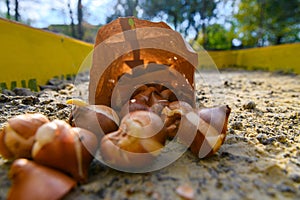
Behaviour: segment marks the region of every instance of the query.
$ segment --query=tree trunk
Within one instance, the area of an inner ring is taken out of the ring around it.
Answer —
[[[78,25],[78,39],[82,39],[83,37],[83,29],[82,24],[83,18],[82,5],[82,1],[80,0],[78,0],[77,9]]]
[[[17,0],[15,0],[15,20],[18,21],[20,20],[19,7],[19,1]]]
[[[68,2],[68,6],[67,4],[69,11],[71,23],[71,33],[72,37],[76,37],[76,34],[74,22],[73,14],[70,4],[70,0]]]
[[[135,0],[134,5],[134,7],[133,16],[137,17],[137,13],[138,13],[136,8],[137,8],[139,1],[137,0]]]
[[[127,0],[128,8],[130,9],[125,10],[125,16],[132,16],[137,17],[137,12],[136,8],[138,4],[138,0],[129,0],[128,2]]]
[[[7,19],[11,19],[10,8],[10,1],[8,0],[6,0],[7,13],[6,16]]]
[[[204,22],[202,26],[203,38],[203,48],[206,49],[207,48],[208,40],[207,34],[206,25]]]
[[[259,33],[258,40],[259,41],[261,41],[258,44],[258,46],[264,46],[263,31],[264,26],[263,28],[264,17],[265,5],[264,0],[260,0],[260,13],[259,24],[259,28],[258,35]]]
[[[207,4],[206,0],[203,0],[203,4],[201,13],[199,14],[201,15],[202,27],[201,26],[203,37],[203,48],[206,49],[207,45],[207,37],[205,19],[207,19],[208,18],[206,12],[207,6],[206,2]]]
[[[282,41],[281,40],[283,36],[281,35],[277,35],[276,40],[276,45],[282,44]]]
[[[177,30],[177,22],[178,24],[177,20],[178,22],[177,18],[177,17],[178,16],[174,15],[174,29]]]

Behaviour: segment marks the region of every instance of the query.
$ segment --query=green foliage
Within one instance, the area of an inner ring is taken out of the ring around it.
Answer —
[[[87,42],[94,43],[97,32],[100,27],[101,26],[95,26],[85,23],[83,23],[84,34],[82,40]],[[47,29],[53,32],[61,33],[69,36],[72,37],[71,25],[50,25]],[[75,26],[77,26],[76,24]]]
[[[270,44],[279,44],[284,43],[295,42],[300,41],[299,38],[300,25],[299,21],[300,15],[300,4],[299,0],[291,0],[287,1],[283,0],[241,0],[239,6],[239,11],[234,16],[237,21],[238,27],[238,31],[240,34],[240,38],[244,46],[252,47],[255,46],[264,46]]]
[[[144,1],[140,4],[143,9],[143,17],[150,19],[155,17],[159,17],[163,18],[165,14],[167,16],[166,20],[175,27],[176,30],[186,35],[192,29],[197,32],[201,31],[204,37],[206,33],[205,29],[208,24],[212,18],[216,16],[215,11],[217,4],[216,0],[180,0],[176,1],[160,0],[153,0],[149,1]],[[206,39],[203,40],[206,41]]]
[[[137,16],[137,9],[139,2],[138,0],[117,0],[117,2],[114,7],[113,10],[115,11],[111,16],[107,17],[106,21],[109,22],[119,17],[132,16],[138,17]]]
[[[214,0],[179,0],[175,1],[163,0],[118,0],[114,7],[115,13],[107,18],[107,22],[108,22],[121,16],[137,16],[138,10],[142,10],[142,18],[152,20],[150,19],[159,18],[165,20],[170,24],[178,31],[187,36],[190,30],[194,30],[196,33],[202,32],[204,40],[204,47],[206,44],[206,33],[205,29],[211,19],[216,15],[214,11],[216,8],[217,2]],[[196,34],[195,41],[199,35]]]
[[[224,50],[231,49],[232,47],[232,40],[236,37],[233,29],[227,30],[220,24],[211,24],[213,25],[209,25],[206,30],[207,32],[207,41],[205,49],[210,50]],[[203,35],[201,32],[196,42],[201,45],[203,46],[204,41],[203,40]]]
[[[165,14],[166,17],[167,15],[166,21],[171,24],[178,30],[179,25],[184,21],[184,15],[187,15],[183,13],[184,5],[185,2],[178,1],[158,0],[153,0],[151,1],[144,1],[140,4],[143,9],[143,18],[147,19],[151,19],[157,17],[163,19]]]
[[[115,0],[115,5],[111,8],[115,11],[111,16],[107,17],[107,23],[121,16],[133,16],[145,19],[166,21],[170,25],[185,36],[191,37],[192,33],[197,33],[192,40],[200,44],[206,49],[231,49],[233,39],[237,39],[241,41],[243,47],[251,47],[285,43],[300,42],[300,0],[178,0],[174,1],[166,0]],[[61,32],[68,35],[79,38],[83,35],[82,39],[89,42],[93,42],[99,26],[92,26],[85,22],[86,17],[89,12],[88,2],[84,7],[80,0],[76,0],[77,4],[77,12],[73,11],[70,5],[70,0],[66,1],[61,1],[56,8],[51,8],[55,11],[62,14],[65,19],[70,16],[71,22],[71,26],[66,25],[49,27],[49,29],[57,32]],[[22,2],[20,9],[21,11],[31,7],[33,3],[37,5],[41,4],[41,0],[5,0],[6,6],[6,11],[1,13],[0,16],[13,19],[18,18],[18,20],[24,23],[30,24],[31,22],[26,14],[21,13],[22,17],[16,15],[19,9],[15,9],[16,2]],[[234,13],[230,13],[230,7],[234,10],[239,9]],[[219,19],[225,21],[224,25]],[[77,25],[73,20],[77,19]],[[96,15],[101,15],[98,13],[92,13]],[[229,22],[232,26],[227,26]],[[67,15],[65,14],[68,7]],[[223,8],[223,12],[219,12]],[[225,15],[226,19],[222,19]],[[222,8],[221,6],[227,4]]]

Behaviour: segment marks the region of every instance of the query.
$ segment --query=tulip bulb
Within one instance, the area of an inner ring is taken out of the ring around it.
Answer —
[[[72,188],[76,186],[76,182],[72,179],[66,175],[60,172],[55,170],[38,164],[33,162],[26,159],[16,159],[13,163],[9,172],[9,175],[12,180],[12,185],[8,193],[7,200],[56,200],[60,199],[66,195]]]
[[[168,102],[166,99],[162,98],[158,92],[155,91],[151,93],[148,104],[151,106],[154,104],[161,102]]]
[[[165,133],[163,127],[163,123],[160,117],[153,112],[143,111],[136,111],[126,115],[122,120],[118,131],[116,131],[107,135],[102,139],[100,149],[101,155],[104,161],[111,165],[118,167],[129,169],[140,168],[146,166],[153,161],[155,156],[163,146],[165,142]]]
[[[148,87],[146,90],[142,91],[134,96],[133,97],[132,99],[135,99],[137,103],[148,105],[149,105],[150,101],[149,103],[151,96],[151,94],[156,91],[158,90],[154,87]]]
[[[119,121],[120,121],[118,116],[116,112],[111,108],[107,106],[103,105],[90,105],[82,103],[81,101],[70,100],[66,103],[71,103],[75,105],[75,107],[72,112],[70,117],[69,122],[72,126],[83,128],[88,130],[92,132],[97,135],[98,139],[100,139],[106,134],[117,130],[118,129]]]
[[[173,102],[172,102],[162,110],[162,116],[166,129],[168,136],[171,138],[175,137],[179,128],[182,116],[183,116],[192,111],[193,111],[193,109],[191,105],[185,102],[181,101],[175,101]]]
[[[164,121],[167,133],[170,138],[177,136],[180,142],[184,143],[186,145],[190,146],[191,151],[195,154],[200,158],[206,157],[211,155],[218,151],[225,139],[226,134],[229,115],[231,110],[228,106],[224,106],[209,108],[202,108],[195,111],[188,103],[180,101],[176,101],[171,103],[163,109],[162,113],[163,113],[162,117]],[[184,130],[184,134],[180,133],[180,135],[177,134],[179,129]]]
[[[164,90],[160,93],[161,97],[171,102],[175,101],[179,101],[178,100],[175,94],[169,89],[166,89]]]
[[[41,164],[58,169],[64,172],[69,174],[76,180],[80,182],[86,182],[88,173],[88,168],[93,158],[93,156],[97,149],[98,141],[95,135],[89,131],[81,128],[72,128],[70,125],[63,121],[57,120],[53,121],[45,124],[39,128],[36,134],[36,140],[33,147],[32,152],[32,156],[35,161]]]
[[[31,151],[34,141],[34,137],[36,132],[38,128],[49,121],[45,115],[39,114],[23,114],[9,119],[6,125],[0,134],[0,153],[3,157],[7,159],[26,158],[31,158]]]
[[[207,108],[203,108],[197,111],[197,113],[200,119],[198,125],[197,133],[190,147],[192,152],[200,158],[206,157],[211,155],[218,151],[221,146],[224,142],[226,135],[228,120],[231,110],[228,106],[219,106],[221,107]]]
[[[127,114],[131,112],[137,111],[140,110],[149,111],[150,109],[149,105],[143,104],[136,102],[136,99],[131,99],[127,104],[123,104],[125,105],[121,108],[119,115],[121,119],[122,118]]]

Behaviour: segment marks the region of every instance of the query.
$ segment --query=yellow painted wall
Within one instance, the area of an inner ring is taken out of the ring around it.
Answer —
[[[210,51],[208,52],[218,68],[231,67],[235,67],[242,68],[250,70],[259,69],[274,71],[292,72],[300,75],[300,43],[295,43],[293,44],[288,44],[258,48],[254,48],[241,50],[225,51]],[[207,62],[203,62],[203,66],[209,63]]]
[[[76,74],[83,60],[93,48],[93,45],[62,35],[54,34],[50,32],[37,29],[21,24],[0,18],[0,86],[9,88],[14,87],[26,87],[31,86],[32,89],[36,89],[36,85],[43,85],[51,78],[55,76],[71,76]]]

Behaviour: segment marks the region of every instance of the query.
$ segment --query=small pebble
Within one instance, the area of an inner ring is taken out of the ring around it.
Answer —
[[[28,105],[20,104],[18,105],[18,109],[21,109],[19,110],[23,109],[24,110],[28,108]]]
[[[236,132],[232,129],[234,128],[230,128],[229,130],[228,128],[228,134],[234,134]]]
[[[56,103],[56,105],[57,109],[61,110],[62,109],[68,107],[68,105],[63,103]]]
[[[5,89],[3,89],[2,92],[2,94],[9,96],[15,96],[16,95],[13,91]]]
[[[48,85],[55,85],[55,86],[59,85],[63,83],[63,80],[57,78],[53,78],[49,80],[47,84]]]
[[[224,84],[225,87],[229,87],[230,85],[231,84],[227,81],[225,81]]]
[[[25,97],[24,100],[23,98],[21,102],[26,105],[34,105],[40,102],[38,98],[34,96],[27,96],[29,97]]]
[[[282,184],[278,186],[278,188],[281,192],[294,193],[296,192],[294,188],[288,185]]]
[[[34,96],[34,94],[30,89],[26,88],[16,88],[12,91],[18,96]]]
[[[12,99],[7,96],[8,95],[3,94],[0,94],[0,103],[3,103],[8,102]]]
[[[286,135],[282,135],[284,134],[276,136],[276,139],[278,142],[285,143],[287,139]]]
[[[58,91],[58,87],[53,85],[42,85],[38,87],[41,89],[39,90],[49,90]]]
[[[11,105],[16,106],[20,104],[21,103],[17,100],[12,100],[11,103]]]
[[[250,101],[245,104],[243,106],[244,109],[252,110],[256,108],[256,103],[254,101]]]
[[[243,125],[242,122],[238,121],[237,122],[233,122],[231,125],[231,128],[235,130],[242,130],[243,129]]]
[[[258,134],[256,138],[257,138],[258,141],[264,145],[268,145],[271,144],[277,140],[273,137],[272,138],[268,138],[266,134]]]
[[[297,183],[300,183],[300,174],[292,174],[290,177],[290,179]]]

